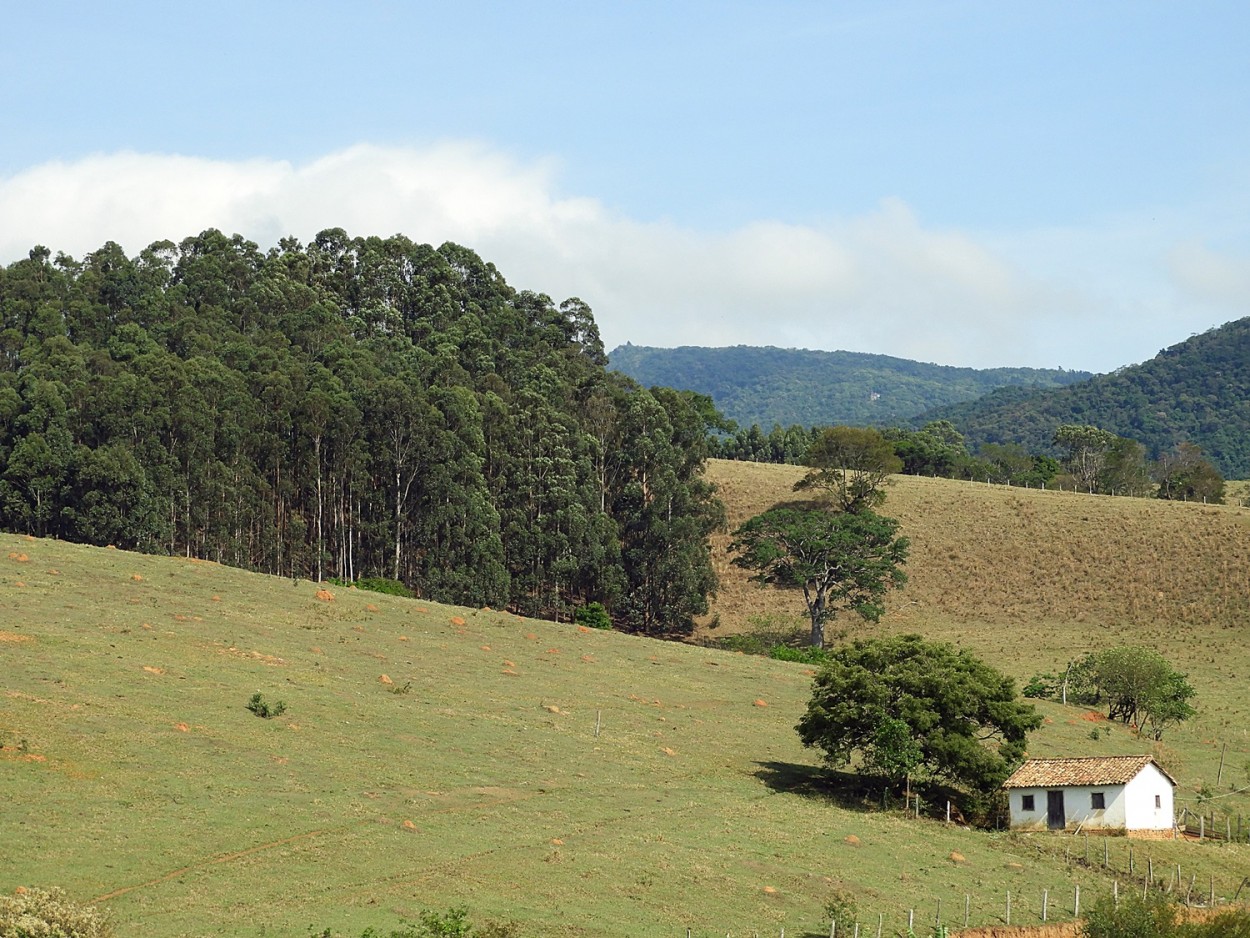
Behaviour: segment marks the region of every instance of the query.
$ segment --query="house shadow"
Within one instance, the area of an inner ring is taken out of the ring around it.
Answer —
[[[817,766],[775,761],[755,762],[759,768],[752,774],[773,792],[794,794],[821,801],[849,810],[867,811],[882,809],[883,788],[879,785],[855,773],[835,771]]]

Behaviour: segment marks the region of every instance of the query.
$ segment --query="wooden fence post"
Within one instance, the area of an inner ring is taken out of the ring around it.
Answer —
[[[1080,888],[1079,883],[1075,885],[1074,902],[1074,909],[1073,914],[1074,918],[1079,918],[1080,912]]]

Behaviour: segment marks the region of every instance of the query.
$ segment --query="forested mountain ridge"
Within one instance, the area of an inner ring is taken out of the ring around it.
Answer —
[[[1025,368],[974,369],[923,363],[879,354],[740,346],[722,348],[686,347],[667,349],[625,344],[609,353],[610,366],[647,386],[666,386],[709,395],[723,414],[745,428],[756,423],[767,432],[775,424],[783,427],[829,425],[886,426],[906,424],[923,412],[949,404],[976,399],[999,387],[1047,387],[1071,384],[1091,377],[1088,372]]]
[[[1057,427],[1066,424],[1093,425],[1143,444],[1153,459],[1184,442],[1196,444],[1227,478],[1250,478],[1250,318],[1243,318],[1202,333],[1162,350],[1151,360],[1065,388],[1029,391],[1013,388],[1000,389],[979,400],[937,409],[925,415],[925,419],[949,419],[963,432],[972,448],[985,443],[1020,443],[1034,451],[1048,451]]]
[[[329,228],[306,247],[288,238],[269,251],[212,229],[178,243],[157,242],[132,259],[111,242],[79,261],[39,246],[0,273],[0,527],[17,532],[204,558],[291,577],[391,577],[436,600],[564,618],[586,603],[599,602],[625,627],[652,633],[686,630],[715,585],[705,541],[723,513],[703,475],[706,431],[703,418],[679,392],[645,389],[609,370],[590,307],[574,297],[557,305],[546,295],[511,289],[496,269],[465,247],[417,245],[402,236],[357,238]]]

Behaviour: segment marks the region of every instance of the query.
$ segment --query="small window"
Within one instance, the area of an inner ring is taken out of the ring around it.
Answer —
[[[1102,792],[1093,792],[1091,795],[1091,809],[1105,809],[1105,794]]]
[[[1026,794],[1021,796],[1021,810],[1030,812],[1035,810],[1035,804],[1034,795],[1030,794]]]
[[[1161,795],[1157,794],[1154,796],[1155,804],[1155,809],[1161,809]]]

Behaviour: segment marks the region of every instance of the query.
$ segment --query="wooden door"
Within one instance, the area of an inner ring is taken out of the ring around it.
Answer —
[[[1047,792],[1047,820],[1048,828],[1054,830],[1063,830],[1066,826],[1066,815],[1064,803],[1064,792],[1060,790],[1052,790]]]

